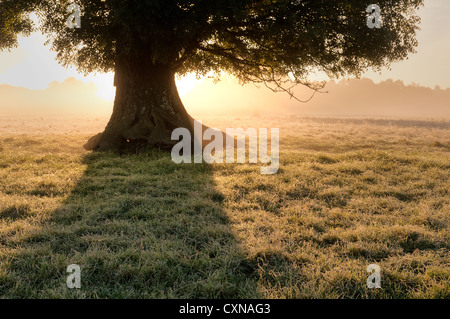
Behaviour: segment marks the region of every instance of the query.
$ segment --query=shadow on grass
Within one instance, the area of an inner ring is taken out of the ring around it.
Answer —
[[[252,264],[248,262],[230,227],[229,221],[222,208],[223,195],[216,191],[211,167],[207,165],[175,165],[171,160],[169,154],[156,151],[150,151],[139,155],[119,155],[108,153],[92,153],[85,156],[83,162],[88,165],[85,173],[62,206],[52,212],[48,220],[42,222],[40,227],[29,232],[11,257],[3,263],[0,275],[0,296],[9,298],[260,298]],[[81,267],[82,288],[71,290],[66,287],[66,267],[74,263]]]

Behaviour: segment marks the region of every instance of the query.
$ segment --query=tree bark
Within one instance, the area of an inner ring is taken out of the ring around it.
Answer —
[[[154,64],[146,59],[140,59],[128,57],[124,57],[116,62],[115,77],[116,94],[112,116],[103,133],[91,138],[83,147],[88,150],[109,151],[124,151],[145,145],[149,145],[163,149],[169,149],[178,142],[171,140],[172,131],[177,128],[187,128],[193,135],[193,120],[185,109],[178,93],[175,81],[175,73],[170,66]]]

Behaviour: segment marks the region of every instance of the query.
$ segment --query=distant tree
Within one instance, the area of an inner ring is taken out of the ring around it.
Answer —
[[[39,29],[46,35],[62,66],[73,65],[86,74],[94,71],[115,72],[116,97],[112,116],[104,132],[93,138],[85,146],[90,149],[107,150],[120,150],[138,142],[168,148],[175,143],[170,140],[172,129],[183,127],[192,130],[193,120],[186,111],[177,92],[175,76],[194,72],[200,75],[227,72],[244,82],[260,82],[277,91],[291,92],[287,81],[317,89],[321,87],[307,80],[313,70],[323,71],[334,78],[346,75],[358,75],[369,68],[379,69],[406,58],[417,45],[416,34],[420,20],[416,14],[424,0],[376,0],[382,12],[382,27],[370,29],[366,22],[369,15],[366,11],[371,2],[358,0],[79,0],[72,1],[34,0],[3,0],[0,4],[1,47],[10,47],[15,44],[15,33],[30,31],[30,21],[23,15],[32,11],[37,13],[40,23]],[[67,28],[69,14],[66,8],[73,2],[81,6],[81,28]]]

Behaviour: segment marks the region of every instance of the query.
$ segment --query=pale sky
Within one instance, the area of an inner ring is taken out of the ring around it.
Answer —
[[[381,74],[369,72],[365,76],[378,82],[389,78],[403,81],[407,84],[416,83],[425,86],[433,87],[438,85],[442,88],[450,88],[450,64],[449,60],[450,54],[450,0],[426,0],[424,9],[420,12],[422,19],[421,30],[418,36],[419,45],[417,54],[411,56],[409,60],[398,63],[392,66],[392,71],[384,70]],[[44,46],[45,38],[40,34],[34,34],[27,38],[19,37],[19,47],[10,51],[0,52],[0,84],[5,84],[33,89],[46,89],[51,82],[56,81],[62,82],[69,77],[73,77],[86,83],[93,82],[99,89],[99,96],[112,100],[114,95],[113,78],[112,74],[94,74],[87,77],[77,73],[75,69],[66,69],[60,66],[55,60],[56,53],[49,51],[49,47]],[[195,78],[191,76],[179,83],[180,94],[183,96],[195,87]]]

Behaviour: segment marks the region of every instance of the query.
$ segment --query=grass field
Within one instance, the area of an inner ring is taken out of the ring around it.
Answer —
[[[320,119],[293,117],[274,118],[212,119],[203,123],[219,127],[280,127],[280,170],[277,175],[261,176],[260,165],[175,165],[167,153],[156,151],[125,155],[86,152],[81,147],[90,135],[99,131],[104,123],[100,120],[72,124],[39,120],[33,126],[18,120],[2,121],[0,127],[0,297],[5,298],[450,298],[450,181],[450,122],[425,121]],[[82,289],[69,290],[66,286],[66,267],[71,264],[81,265]],[[382,289],[367,289],[367,266],[374,263],[381,267]],[[38,131],[39,123],[46,128]]]

